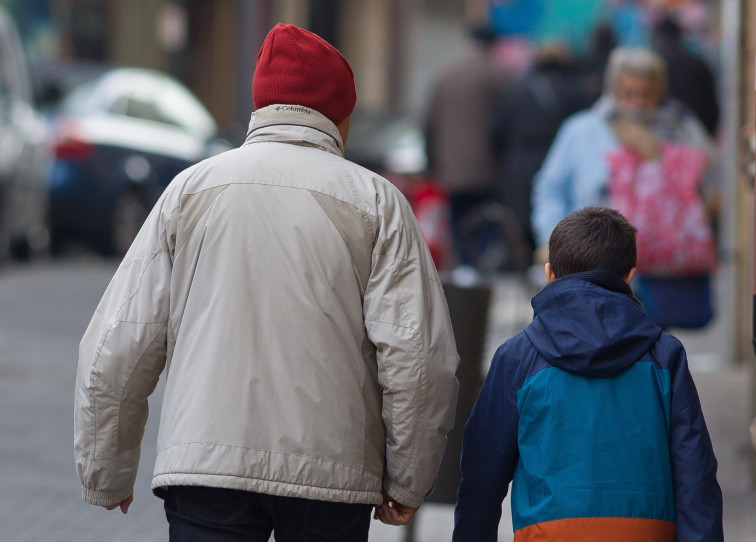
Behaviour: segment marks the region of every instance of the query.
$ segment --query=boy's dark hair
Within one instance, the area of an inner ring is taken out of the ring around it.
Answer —
[[[622,277],[626,276],[636,264],[636,228],[618,211],[603,207],[590,206],[574,211],[561,220],[554,229],[549,240],[549,260],[552,271],[557,278],[574,273],[596,270],[610,270]]]

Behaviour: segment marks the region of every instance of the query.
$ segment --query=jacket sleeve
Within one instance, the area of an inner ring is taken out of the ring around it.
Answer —
[[[537,246],[547,246],[551,232],[558,222],[571,211],[570,204],[570,185],[573,175],[573,161],[576,156],[574,148],[575,133],[569,118],[559,130],[547,154],[543,164],[537,173],[533,181],[532,202],[532,224]]]
[[[149,216],[131,248],[120,265],[106,290],[80,343],[75,395],[74,430],[76,468],[83,487],[83,499],[89,503],[102,506],[117,504],[132,494],[139,460],[141,442],[148,413],[148,397],[154,390],[165,364],[171,262],[168,254],[159,211],[157,206]]]
[[[670,434],[670,452],[676,504],[676,540],[688,542],[702,541],[713,542],[724,540],[723,531],[723,504],[722,493],[716,477],[717,462],[704,418],[696,388],[688,367],[685,351],[680,343],[675,340],[677,351],[671,355],[678,360],[672,371],[672,396]]]
[[[378,196],[379,228],[372,256],[372,266],[364,297],[364,316],[367,333],[376,350],[379,383],[383,390],[382,416],[386,430],[386,447],[384,487],[393,498],[407,506],[418,507],[434,486],[446,443],[446,434],[453,428],[458,388],[455,374],[459,361],[444,292],[419,226],[407,201],[397,193],[388,190]]]
[[[517,438],[518,430],[518,415],[515,385],[509,370],[511,363],[507,363],[507,344],[497,351],[472,412],[465,426],[461,462],[462,477],[457,497],[453,542],[496,542],[498,533],[498,528],[502,512],[502,503],[505,498],[519,458]]]

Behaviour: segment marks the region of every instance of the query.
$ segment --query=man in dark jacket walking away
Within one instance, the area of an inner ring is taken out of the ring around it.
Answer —
[[[524,237],[527,241],[530,254],[536,248],[531,229],[531,201],[532,181],[542,164],[558,130],[566,118],[592,104],[592,96],[584,76],[566,45],[555,42],[542,45],[537,53],[532,69],[526,76],[509,87],[501,100],[493,125],[493,130],[500,166],[495,192],[502,203],[511,210]]]
[[[665,59],[668,75],[668,96],[678,99],[692,110],[711,136],[715,136],[718,128],[720,117],[720,109],[717,94],[717,87],[715,77],[706,61],[688,49],[683,41],[683,31],[680,25],[672,15],[666,15],[656,26],[654,36],[655,40],[654,49]]]
[[[543,541],[576,542],[722,542],[722,494],[716,478],[717,464],[684,348],[678,339],[662,331],[646,314],[629,287],[636,264],[635,229],[617,210],[589,206],[569,214],[554,229],[549,241],[549,262],[544,267],[549,284],[531,301],[536,317],[526,329],[499,348],[465,430],[461,464],[462,476],[455,513],[454,542],[495,541],[504,497],[512,481],[512,516],[516,542]]]
[[[476,247],[467,246],[475,241],[463,233],[462,225],[466,216],[476,207],[494,200],[494,185],[497,173],[497,156],[492,134],[492,117],[499,104],[507,83],[507,72],[496,62],[492,49],[496,39],[492,30],[484,27],[471,29],[472,45],[464,54],[443,69],[434,83],[425,117],[424,125],[431,175],[449,195],[451,220],[457,264],[475,265]]]

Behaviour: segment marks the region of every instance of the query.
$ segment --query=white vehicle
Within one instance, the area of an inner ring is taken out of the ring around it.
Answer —
[[[9,254],[18,257],[26,257],[35,252],[45,249],[49,242],[49,233],[46,226],[48,202],[47,176],[52,157],[50,140],[46,123],[33,104],[31,78],[25,55],[14,23],[4,9],[0,8],[0,260],[7,258]]]

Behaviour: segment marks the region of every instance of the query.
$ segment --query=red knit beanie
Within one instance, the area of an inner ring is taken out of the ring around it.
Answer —
[[[273,104],[294,104],[311,108],[324,115],[337,125],[351,115],[356,102],[356,92],[353,73],[350,65],[337,49],[315,34],[294,25],[277,24],[268,34],[257,56],[257,64],[253,79],[253,101],[256,109]]]

